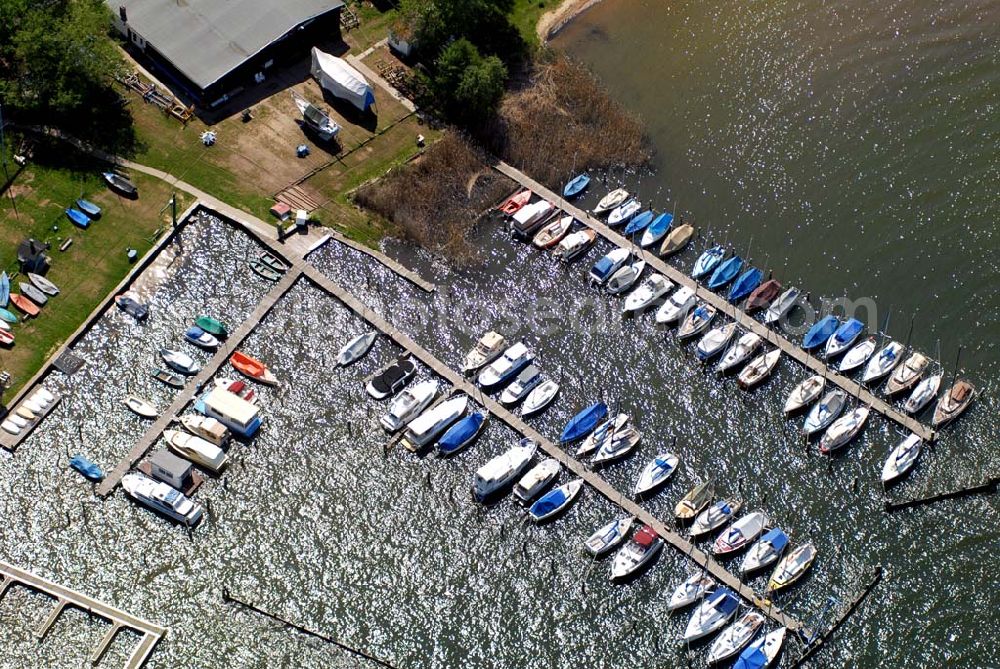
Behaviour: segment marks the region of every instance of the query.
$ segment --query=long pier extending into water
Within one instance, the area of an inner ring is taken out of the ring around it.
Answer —
[[[38,639],[44,639],[66,606],[74,607],[109,621],[111,625],[89,657],[91,665],[98,664],[121,629],[131,629],[142,636],[127,661],[123,669],[138,669],[145,663],[155,646],[166,633],[166,629],[74,590],[52,582],[6,563],[0,561],[0,599],[11,586],[17,584],[48,595],[56,600],[55,606],[36,632]]]
[[[556,206],[613,243],[623,248],[629,248],[659,272],[679,286],[686,286],[694,290],[697,297],[708,302],[718,310],[744,328],[757,334],[808,369],[822,376],[874,410],[919,436],[925,441],[933,441],[936,437],[936,432],[914,418],[898,410],[860,384],[828,367],[824,362],[787,339],[779,331],[770,329],[716,293],[703,286],[682,271],[668,264],[654,252],[643,249],[585,211],[571,204],[557,194],[510,165],[498,160],[495,167],[498,171]]]

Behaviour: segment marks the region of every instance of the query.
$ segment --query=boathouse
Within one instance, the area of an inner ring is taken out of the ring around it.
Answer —
[[[145,57],[145,64],[179,93],[185,94],[204,107],[217,107],[250,86],[266,81],[274,68],[307,55],[313,44],[339,38],[340,13],[345,4],[342,0],[192,0],[107,0],[113,12],[115,26],[129,42],[131,48]]]

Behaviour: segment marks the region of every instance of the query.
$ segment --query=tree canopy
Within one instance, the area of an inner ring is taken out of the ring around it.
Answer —
[[[456,120],[465,122],[482,120],[494,111],[504,92],[508,69],[497,56],[483,57],[474,45],[463,37],[448,45],[442,52],[435,64],[435,74],[432,80],[436,95],[450,117]]]

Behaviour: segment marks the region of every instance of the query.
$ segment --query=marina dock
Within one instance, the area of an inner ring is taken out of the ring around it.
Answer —
[[[644,250],[583,210],[571,204],[557,194],[510,165],[498,161],[495,168],[501,173],[550,202],[619,247],[630,249],[656,270],[678,286],[687,286],[694,290],[697,297],[708,302],[723,314],[745,329],[757,334],[807,369],[822,376],[879,413],[929,442],[936,438],[936,432],[912,417],[898,410],[860,384],[828,367],[825,363],[786,338],[778,330],[772,330],[743,311],[720,295],[703,286],[682,271],[668,264],[654,252]]]
[[[75,607],[91,615],[107,620],[111,625],[89,657],[90,665],[97,665],[121,629],[129,629],[141,635],[141,639],[132,651],[123,669],[139,669],[146,661],[156,645],[165,634],[167,629],[104,603],[74,590],[57,584],[6,563],[0,562],[0,599],[12,585],[20,585],[49,596],[56,600],[56,604],[36,632],[39,640],[43,640],[66,607]]]

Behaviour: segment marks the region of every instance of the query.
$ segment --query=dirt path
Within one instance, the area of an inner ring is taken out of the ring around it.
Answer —
[[[587,9],[601,1],[599,0],[565,0],[558,7],[543,14],[537,25],[537,33],[541,42],[546,42],[574,18]]]

